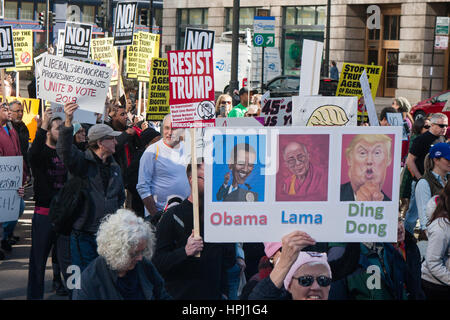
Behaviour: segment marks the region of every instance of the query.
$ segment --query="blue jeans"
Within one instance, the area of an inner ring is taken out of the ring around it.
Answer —
[[[238,293],[238,291],[240,283],[240,268],[238,264],[235,264],[235,265],[227,270],[228,288],[229,289],[228,300],[239,300]]]
[[[95,235],[82,232],[72,231],[70,238],[70,245],[71,259],[72,265],[76,265],[80,267],[81,273],[88,265],[92,261],[98,256],[96,239]]]
[[[415,189],[417,182],[413,180],[411,188],[411,194],[408,211],[407,210],[405,220],[404,222],[405,230],[412,234],[414,234],[414,230],[417,223],[418,215],[418,210],[415,197]]]
[[[17,225],[18,220],[13,221],[3,222],[3,239],[1,240],[6,240],[11,236],[12,236],[16,225]],[[20,198],[20,205],[19,218],[22,216],[25,208],[25,203],[23,199],[24,198]]]

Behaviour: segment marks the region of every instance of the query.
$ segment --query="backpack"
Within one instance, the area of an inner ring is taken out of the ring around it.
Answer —
[[[82,178],[75,176],[68,180],[53,198],[50,205],[49,218],[56,233],[64,235],[70,235],[73,223],[76,221],[81,211],[83,205],[88,199],[88,182],[87,178]]]

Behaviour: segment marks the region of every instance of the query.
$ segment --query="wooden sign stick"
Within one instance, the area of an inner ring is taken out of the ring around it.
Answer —
[[[200,236],[199,210],[198,185],[197,167],[196,148],[196,141],[195,128],[190,128],[191,142],[191,153],[192,175],[192,187],[193,209],[193,217],[194,237]],[[194,256],[200,257],[200,253],[198,253]]]
[[[140,115],[142,114],[141,102],[142,92],[142,83],[143,82],[139,81],[138,99],[138,107],[137,109],[139,113],[137,114]]]
[[[120,53],[118,73],[118,77],[119,77],[117,86],[116,95],[116,102],[117,104],[120,98],[120,88],[122,76],[121,77],[122,72],[122,68],[124,51],[124,47],[120,47]]]
[[[6,98],[6,92],[4,77],[5,79],[4,69],[1,69],[0,74],[0,78],[2,90],[2,102],[6,102],[7,101]]]
[[[20,97],[20,73],[18,70],[16,73],[16,96],[19,97]]]

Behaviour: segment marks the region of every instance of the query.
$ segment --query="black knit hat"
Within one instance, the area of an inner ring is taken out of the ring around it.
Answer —
[[[161,135],[159,132],[154,129],[150,127],[143,131],[142,132],[140,137],[144,146],[151,142],[154,138]]]

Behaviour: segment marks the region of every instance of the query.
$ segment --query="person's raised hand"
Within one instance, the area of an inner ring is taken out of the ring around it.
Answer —
[[[38,115],[37,114],[34,118],[37,124],[37,128],[43,127],[42,126],[42,118]]]
[[[282,239],[282,249],[279,261],[277,262],[285,265],[290,267],[296,260],[300,251],[304,248],[308,246],[313,245],[316,243],[314,239],[312,239],[310,235],[301,231],[297,230],[285,235]]]
[[[20,187],[19,187],[17,191],[20,197],[23,198],[24,196],[24,187],[22,186]]]
[[[48,107],[47,107],[43,114],[43,120],[42,118],[41,128],[45,130],[47,130],[49,124],[52,118],[53,114],[52,108]]]
[[[194,232],[193,230],[187,242],[185,247],[185,251],[187,256],[194,256],[198,253],[200,253],[203,249],[203,241],[201,237],[196,237],[194,236]]]
[[[69,102],[64,105],[64,110],[66,117],[65,121],[65,125],[66,127],[70,127],[72,124],[73,117],[74,113],[78,108],[78,104]]]

